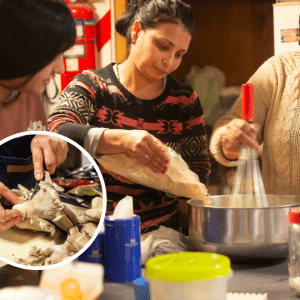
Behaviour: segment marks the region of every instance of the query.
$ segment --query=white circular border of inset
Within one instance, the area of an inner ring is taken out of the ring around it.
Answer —
[[[71,257],[63,261],[56,264],[45,266],[28,266],[20,264],[15,263],[5,258],[0,255],[0,260],[12,266],[24,269],[31,270],[45,270],[54,268],[62,266],[72,261],[82,254],[93,242],[99,233],[101,228],[103,224],[106,211],[107,203],[107,199],[106,188],[102,174],[99,169],[96,163],[89,153],[81,146],[69,138],[59,134],[50,132],[42,131],[27,131],[12,135],[0,141],[0,146],[5,143],[15,138],[21,137],[27,135],[44,135],[53,136],[57,138],[61,139],[71,144],[81,151],[91,162],[93,166],[94,166],[100,180],[103,194],[103,208],[100,220],[96,231],[87,244],[79,251]]]

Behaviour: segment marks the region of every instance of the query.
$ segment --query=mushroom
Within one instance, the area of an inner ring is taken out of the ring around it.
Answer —
[[[81,224],[78,226],[80,230],[80,231],[83,235],[84,233],[88,235],[90,237],[92,237],[95,232],[97,229],[98,225],[96,223],[88,222],[89,223]]]
[[[56,264],[70,257],[82,249],[88,242],[96,230],[98,224],[92,223],[93,221],[98,223],[102,214],[103,200],[101,197],[96,197],[92,200],[91,209],[82,212],[82,216],[77,215],[61,201],[58,191],[62,191],[62,188],[52,182],[49,173],[45,171],[45,180],[39,183],[39,189],[31,199],[33,191],[30,191],[23,186],[19,185],[17,190],[12,190],[25,201],[23,203],[14,205],[13,208],[20,210],[24,216],[26,211],[26,220],[15,225],[22,229],[30,229],[40,231],[49,232],[51,236],[56,239],[39,249],[35,246],[30,249],[27,259],[14,258],[14,261],[26,265],[35,265],[35,266]],[[78,219],[80,219],[80,225]]]
[[[100,220],[102,212],[103,204],[103,199],[100,197],[94,197],[92,201],[92,208],[87,210],[85,213],[86,216],[90,218],[91,221],[96,221],[96,222]]]
[[[45,180],[39,183],[40,190],[35,194],[31,200],[30,199],[32,192],[20,185],[18,186],[20,190],[19,191],[13,190],[16,194],[21,196],[24,201],[23,203],[14,205],[13,208],[22,212],[22,216],[26,213],[26,218],[30,219],[30,222],[37,231],[39,227],[43,231],[51,232],[51,235],[54,234],[53,230],[49,231],[51,226],[49,224],[53,223],[68,234],[70,229],[79,224],[78,220],[75,214],[61,201],[57,190],[61,191],[61,187],[52,183],[49,173],[45,171]],[[20,228],[26,228],[27,223],[21,222],[16,225]],[[27,229],[32,229],[30,225]]]

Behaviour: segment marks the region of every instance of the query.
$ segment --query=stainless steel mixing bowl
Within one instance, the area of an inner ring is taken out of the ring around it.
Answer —
[[[200,251],[213,252],[223,254],[236,261],[242,261],[264,259],[270,259],[287,257],[288,253],[288,215],[290,207],[300,206],[300,196],[284,195],[267,195],[269,204],[269,207],[263,208],[228,208],[229,200],[229,195],[223,195],[221,196],[212,196],[207,199],[211,200],[211,206],[203,206],[202,201],[193,199],[188,201],[189,211],[189,236],[195,247]],[[241,195],[239,200],[243,202],[243,196]]]

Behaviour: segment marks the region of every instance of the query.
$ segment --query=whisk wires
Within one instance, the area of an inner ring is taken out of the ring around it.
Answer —
[[[242,208],[263,207],[267,207],[269,206],[263,183],[260,170],[257,153],[257,149],[252,149],[246,146],[242,146],[239,157],[238,162],[236,173],[234,179],[233,187],[232,192],[230,196],[229,203],[229,208]]]

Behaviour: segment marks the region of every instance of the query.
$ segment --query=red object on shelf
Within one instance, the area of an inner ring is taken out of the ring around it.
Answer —
[[[289,210],[289,222],[292,223],[296,224],[300,224],[300,207],[294,207]]]
[[[253,84],[251,83],[247,83],[242,85],[242,119],[243,119],[249,122],[253,122],[253,97],[254,99]]]
[[[96,60],[97,47],[95,19],[96,15],[94,10],[92,6],[86,3],[80,3],[80,1],[70,0],[65,0],[69,7],[76,24],[76,40],[75,45],[64,53],[64,57],[65,73],[61,75],[61,91],[73,80],[75,76],[85,70],[91,69],[95,70],[97,64]]]
[[[67,3],[66,4],[70,5],[68,4],[81,3],[81,1],[79,0],[63,0]]]

